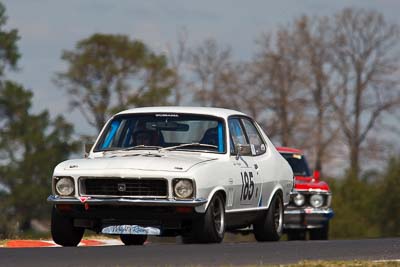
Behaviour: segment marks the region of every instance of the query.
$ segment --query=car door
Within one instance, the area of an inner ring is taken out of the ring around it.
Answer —
[[[231,151],[230,160],[234,168],[233,181],[233,197],[231,197],[232,205],[231,209],[243,209],[254,208],[258,206],[258,202],[261,194],[261,182],[260,177],[258,174],[258,167],[252,155],[239,155],[234,147],[240,144],[241,145],[251,145],[246,134],[242,121],[239,117],[229,118],[228,124],[230,133]]]
[[[289,199],[289,195],[293,184],[293,180],[288,180],[282,181],[280,178],[280,164],[275,156],[268,147],[268,143],[263,137],[261,128],[253,121],[248,118],[243,118],[242,121],[247,134],[249,136],[250,142],[254,147],[255,153],[254,160],[258,167],[258,174],[260,175],[262,186],[262,194],[261,198],[259,202],[259,207],[266,207],[269,203],[269,201],[272,197],[272,195],[278,184],[282,186],[284,197],[287,201]]]

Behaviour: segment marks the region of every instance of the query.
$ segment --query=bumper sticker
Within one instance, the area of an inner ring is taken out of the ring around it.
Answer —
[[[109,226],[102,229],[102,233],[105,234],[123,234],[142,235],[160,235],[161,233],[160,229],[153,227],[144,227],[136,225],[111,225],[113,226]]]

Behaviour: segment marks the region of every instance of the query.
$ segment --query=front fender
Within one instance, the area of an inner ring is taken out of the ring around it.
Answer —
[[[272,199],[278,191],[282,191],[281,192],[283,198],[283,193],[284,191],[281,185],[282,184],[279,184],[275,185],[275,186],[271,192],[270,196],[268,197],[268,201],[266,207],[269,208],[270,204],[272,200]],[[283,203],[285,205],[289,203]]]
[[[214,188],[208,193],[207,200],[208,201],[204,204],[200,206],[195,207],[195,211],[199,213],[205,213],[212,198],[217,192],[222,191],[225,195],[225,200],[227,195],[226,190],[223,186],[218,186]],[[226,202],[225,205],[226,207]]]

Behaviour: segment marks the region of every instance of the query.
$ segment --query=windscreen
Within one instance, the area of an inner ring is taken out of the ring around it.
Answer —
[[[306,160],[304,156],[304,155],[299,154],[285,153],[281,153],[281,154],[288,162],[292,169],[295,176],[311,176],[311,174]]]
[[[109,122],[106,129],[103,133],[97,146],[95,151],[106,151],[131,148],[136,149],[157,149],[178,146],[188,144],[188,145],[177,148],[177,150],[200,150],[210,152],[225,153],[225,127],[222,119],[210,116],[202,115],[174,114],[155,113],[153,114],[126,114],[117,116]]]

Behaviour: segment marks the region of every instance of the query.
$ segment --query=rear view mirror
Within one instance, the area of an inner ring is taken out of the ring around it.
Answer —
[[[145,128],[146,126],[146,129],[158,130],[169,131],[187,131],[189,130],[189,126],[188,124],[180,123],[172,121],[162,122],[164,121],[159,121],[157,122],[147,122]]]
[[[320,178],[320,171],[316,170],[315,169],[313,173],[313,177],[315,180],[319,180]]]
[[[237,152],[236,159],[239,159],[240,156],[251,156],[252,154],[251,146],[247,144],[237,144],[235,147],[235,148]]]

